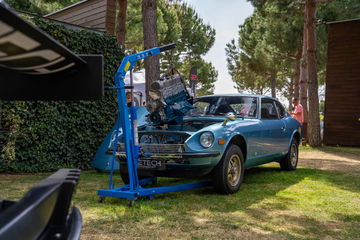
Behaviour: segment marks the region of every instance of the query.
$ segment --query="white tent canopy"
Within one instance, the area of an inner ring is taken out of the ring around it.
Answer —
[[[133,75],[133,82],[134,90],[133,88],[134,96],[134,101],[136,106],[140,106],[146,99],[145,90],[145,71],[146,70],[142,69],[139,71],[134,71],[132,75]],[[127,72],[126,76],[125,77],[125,85],[130,85],[130,72]]]

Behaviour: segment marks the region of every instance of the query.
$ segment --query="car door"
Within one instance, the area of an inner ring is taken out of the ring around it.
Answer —
[[[284,130],[286,130],[285,123],[279,117],[278,112],[276,108],[275,100],[268,98],[262,98],[260,107],[261,111],[262,139],[262,152],[264,156],[270,157],[274,156],[281,155],[284,147],[284,136],[285,138]]]
[[[261,132],[261,125],[259,117],[259,110],[258,112],[259,106],[259,98],[255,97],[240,97],[241,101],[236,100],[236,98],[232,98],[233,100],[229,104],[232,109],[234,109],[235,113],[242,117],[246,118],[246,123],[244,123],[244,119],[239,122],[242,126],[240,132],[246,137],[247,145],[247,158],[250,159],[255,158],[261,155],[262,149],[261,143],[262,139]]]
[[[285,109],[281,103],[277,101],[275,101],[275,105],[278,113],[279,118],[283,125],[282,130],[281,136],[279,139],[279,143],[280,151],[287,154],[291,139],[291,138],[293,131],[293,129],[289,126],[288,125],[289,118],[291,118],[292,117],[288,114],[287,113]]]

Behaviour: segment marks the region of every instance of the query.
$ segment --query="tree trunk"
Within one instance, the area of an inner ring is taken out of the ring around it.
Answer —
[[[277,75],[273,74],[270,76],[271,84],[271,94],[273,98],[276,98],[276,76]]]
[[[299,99],[300,95],[300,70],[301,62],[302,50],[302,46],[300,47],[296,55],[296,60],[294,72],[294,90],[293,97]]]
[[[143,0],[142,3],[143,28],[144,42],[144,48],[147,49],[152,48],[158,46],[157,31],[157,20],[156,11],[157,9],[156,0]],[[150,88],[151,83],[160,77],[159,55],[155,55],[145,59],[145,67],[146,89],[146,96],[148,101],[149,95],[148,93]]]
[[[295,79],[293,78],[292,78],[289,85],[289,94],[288,98],[289,106],[288,104],[289,108],[289,111],[293,110],[292,109],[292,100],[294,97],[294,83]]]
[[[317,49],[316,26],[316,0],[307,0],[306,2],[307,8],[306,6],[307,12],[306,16],[307,28],[307,58],[308,66],[307,64],[308,82],[309,104],[308,139],[309,146],[316,147],[321,145],[320,129],[319,108],[318,88],[317,73],[317,66],[316,68],[317,60]]]
[[[304,129],[303,137],[306,138],[306,127],[308,120],[308,104],[307,99],[308,101],[307,84],[307,76],[308,78],[307,71],[307,44],[306,23],[306,19],[305,17],[304,22],[303,40],[302,55],[300,63],[300,73],[299,86],[300,84],[299,100],[303,108],[304,125],[303,129]]]
[[[127,4],[127,0],[117,0],[119,6],[119,10],[117,18],[118,19],[117,32],[116,30],[117,37],[117,41],[120,46],[124,49],[125,49],[126,28],[126,16]]]

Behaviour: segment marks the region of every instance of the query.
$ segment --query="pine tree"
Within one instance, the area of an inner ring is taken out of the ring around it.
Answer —
[[[305,14],[306,18],[306,35],[307,43],[306,47],[307,55],[306,53],[307,63],[308,89],[309,101],[308,126],[307,130],[308,130],[307,138],[309,145],[313,147],[317,147],[321,145],[320,129],[319,108],[318,86],[317,73],[317,46],[316,21],[317,23],[316,14],[316,0],[306,0]]]
[[[144,49],[149,49],[158,46],[157,27],[157,18],[156,14],[157,8],[156,0],[142,0],[143,30]],[[158,54],[153,56],[145,59],[144,63],[145,65],[145,70],[146,86],[145,90],[146,92],[146,96],[149,97],[148,93],[150,88],[151,83],[160,77],[160,71],[159,58]]]
[[[117,24],[117,30],[116,32],[118,44],[124,49],[125,49],[126,30],[126,20],[127,4],[127,0],[117,0],[119,10],[117,18],[118,23]]]

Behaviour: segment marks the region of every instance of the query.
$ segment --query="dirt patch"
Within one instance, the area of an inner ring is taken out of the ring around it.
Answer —
[[[360,156],[355,154],[346,153],[338,152],[333,152],[311,151],[300,151],[299,158],[299,166],[314,168],[324,170],[342,171],[347,172],[360,172]]]

